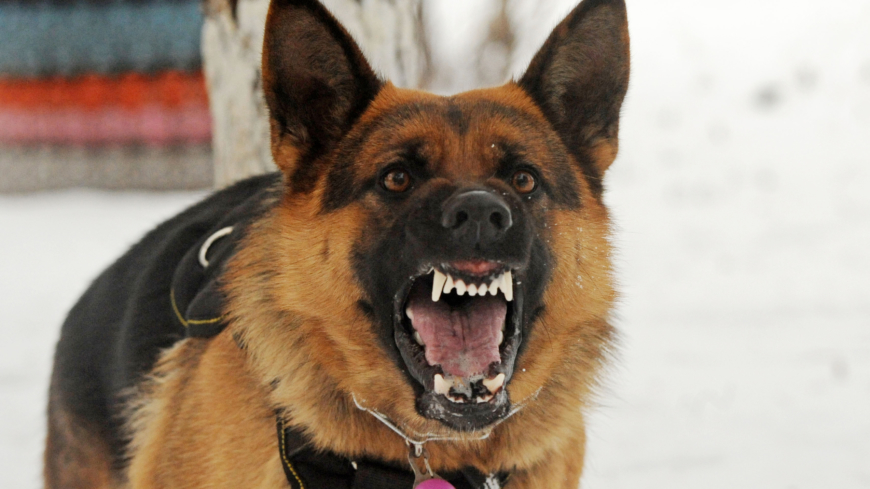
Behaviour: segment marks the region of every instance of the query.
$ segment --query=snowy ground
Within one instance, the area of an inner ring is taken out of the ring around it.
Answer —
[[[585,488],[870,488],[870,28],[870,3],[858,0],[820,2],[664,0],[649,2],[629,1],[634,60],[632,85],[624,112],[622,152],[607,179],[620,248],[619,273],[624,293],[619,313],[623,347],[592,417]],[[46,387],[53,345],[61,319],[91,278],[146,230],[203,194],[72,192],[0,198],[0,332],[6,340],[0,360],[0,488],[38,488]]]
[[[621,273],[625,294],[621,311],[624,352],[593,422],[586,488],[849,488],[870,487],[870,28],[870,4],[863,2],[683,2],[630,2],[634,78],[625,109],[622,153],[608,178],[609,199],[620,227],[617,237],[622,249]]]

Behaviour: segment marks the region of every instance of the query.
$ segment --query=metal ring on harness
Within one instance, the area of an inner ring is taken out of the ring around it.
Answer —
[[[207,268],[209,264],[206,256],[209,248],[216,240],[229,234],[233,231],[233,226],[228,226],[217,231],[207,238],[199,250],[198,259],[203,268]]]

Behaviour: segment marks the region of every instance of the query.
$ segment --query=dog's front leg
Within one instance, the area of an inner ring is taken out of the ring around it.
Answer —
[[[145,391],[132,420],[133,435],[128,482],[129,489],[189,489],[205,487],[216,489],[275,489],[288,487],[278,453],[274,411],[266,404],[267,394],[248,372],[243,351],[239,349],[227,332],[209,340],[191,339],[181,342],[163,356],[155,370],[155,381],[145,384]]]

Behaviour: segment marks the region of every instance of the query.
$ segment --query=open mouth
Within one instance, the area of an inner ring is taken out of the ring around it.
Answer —
[[[424,416],[441,420],[450,426],[464,431],[482,428],[506,415],[510,406],[506,386],[511,377],[520,340],[521,290],[515,282],[513,270],[496,262],[474,260],[440,264],[411,279],[396,298],[396,343],[412,377],[424,388],[418,399],[418,409]]]

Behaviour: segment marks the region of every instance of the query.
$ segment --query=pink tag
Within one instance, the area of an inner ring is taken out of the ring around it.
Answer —
[[[414,488],[417,489],[456,489],[453,485],[446,481],[441,479],[430,479],[421,483]]]

